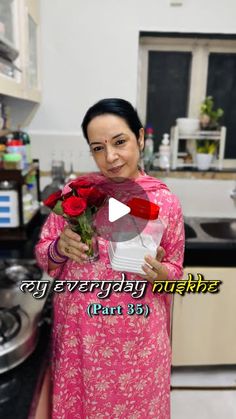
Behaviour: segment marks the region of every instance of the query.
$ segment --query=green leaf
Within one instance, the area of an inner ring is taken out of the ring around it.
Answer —
[[[53,209],[53,213],[54,212],[58,215],[63,215],[62,202],[63,201],[58,200],[56,204]]]

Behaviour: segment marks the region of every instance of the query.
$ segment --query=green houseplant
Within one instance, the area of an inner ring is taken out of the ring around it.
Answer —
[[[212,96],[207,96],[200,106],[200,125],[202,130],[215,130],[219,129],[219,120],[224,114],[224,112],[222,108],[220,108],[214,109],[214,100]]]
[[[223,117],[224,112],[222,108],[214,109],[214,100],[212,96],[207,96],[200,106],[200,124],[201,130],[207,131],[211,130],[218,130],[220,126],[219,123],[219,119]],[[197,140],[196,147],[196,160],[198,169],[203,170],[208,170],[211,164],[214,155],[216,155],[218,146],[218,142],[210,139],[204,138],[206,139],[201,139]]]

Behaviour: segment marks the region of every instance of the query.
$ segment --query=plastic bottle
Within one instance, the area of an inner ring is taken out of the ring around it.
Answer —
[[[26,150],[26,157],[27,165],[30,166],[32,162],[31,149],[31,144],[29,135],[25,132],[22,131],[20,132],[22,140]]]
[[[16,131],[12,134],[14,135],[14,139],[20,140],[21,141],[24,148],[24,155],[25,153],[24,162],[24,167],[25,169],[29,167],[32,162],[31,151],[31,147],[30,138],[28,134],[26,132],[19,130],[20,131]]]
[[[5,153],[3,156],[3,169],[10,170],[21,170],[22,168],[22,155],[19,153]]]
[[[33,197],[31,192],[27,185],[23,185],[22,192],[23,190],[23,212],[24,224],[28,223],[32,216],[33,212]]]
[[[28,192],[32,195],[32,200],[34,208],[36,208],[38,205],[37,187],[37,182],[35,173],[31,173],[33,174],[29,174],[26,179],[27,187]]]
[[[170,168],[170,149],[169,134],[164,134],[163,137],[161,144],[159,148],[159,165],[161,169],[165,170],[169,170]]]
[[[19,203],[17,187],[16,182],[12,181],[7,181],[5,180],[0,182],[0,221],[1,227],[18,227],[20,223],[19,216]]]
[[[26,152],[25,148],[23,144],[22,140],[13,138],[13,139],[8,140],[7,145],[7,153],[15,154],[21,154],[22,157],[21,162],[21,168],[22,170],[27,169]]]
[[[146,129],[144,153],[144,159],[143,157],[145,168],[149,169],[151,165],[153,157],[154,149],[154,131],[153,129],[149,124]]]

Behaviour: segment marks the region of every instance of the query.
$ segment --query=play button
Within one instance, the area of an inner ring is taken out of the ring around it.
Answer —
[[[145,185],[145,190],[140,183],[139,185],[139,180],[133,179],[120,178],[115,181],[105,178],[96,184],[96,189],[97,189],[105,194],[107,198],[97,212],[95,213],[93,222],[98,235],[99,236],[108,241],[117,242],[126,242],[138,236],[145,230],[148,225],[148,218],[150,217],[145,218],[138,215],[138,210],[142,209],[138,200],[138,198],[144,200],[148,205],[149,201],[149,197],[147,191],[149,185]],[[91,193],[93,198],[94,191],[92,189]]]
[[[131,211],[130,207],[126,205],[114,198],[109,198],[109,200],[108,205],[109,203],[108,210],[108,217],[110,222],[114,222],[126,215]]]

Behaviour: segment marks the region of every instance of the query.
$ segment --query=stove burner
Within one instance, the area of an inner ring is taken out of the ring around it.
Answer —
[[[5,269],[5,274],[8,279],[14,283],[16,283],[23,280],[28,279],[30,274],[27,268],[23,266],[19,265],[14,265]]]
[[[26,279],[33,280],[40,280],[42,276],[42,272],[38,266],[34,263],[30,263],[29,261],[22,261],[12,259],[14,260],[6,260],[0,262],[0,288],[6,288],[14,286],[21,282],[21,281]]]
[[[3,344],[9,341],[17,335],[21,327],[21,318],[19,313],[17,312],[21,309],[19,305],[11,308],[8,308],[0,307],[0,344]]]

